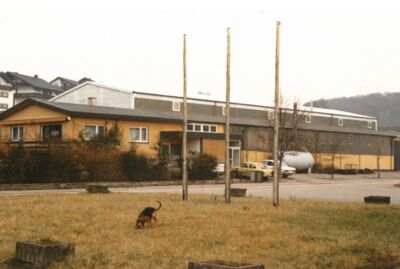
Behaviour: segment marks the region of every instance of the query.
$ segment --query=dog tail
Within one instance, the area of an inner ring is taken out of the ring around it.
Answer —
[[[159,210],[161,207],[161,202],[160,201],[156,201],[159,205],[159,207],[155,210]]]

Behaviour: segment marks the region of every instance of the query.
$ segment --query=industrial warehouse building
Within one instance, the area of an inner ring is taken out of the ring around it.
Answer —
[[[96,134],[102,134],[108,128],[116,124],[122,129],[121,149],[125,150],[134,144],[145,154],[155,155],[154,145],[160,143],[162,148],[162,154],[172,161],[180,160],[182,135],[183,101],[181,97],[145,93],[123,90],[92,82],[85,82],[47,101],[29,99],[0,114],[1,136],[3,142],[23,142],[27,144],[46,143],[50,138],[66,142],[82,137],[88,140]],[[395,170],[395,142],[396,134],[378,131],[376,118],[340,111],[306,107],[297,112],[303,116],[299,121],[297,134],[303,138],[302,149],[312,153],[316,162],[328,166],[333,144],[340,142],[335,163],[336,168],[377,168],[377,155],[381,155],[380,169]],[[273,107],[260,106],[236,103],[231,103],[231,129],[230,156],[232,165],[237,166],[246,161],[260,161],[269,157],[272,151],[272,137],[274,114]],[[215,155],[220,163],[224,163],[224,138],[225,102],[188,98],[188,151],[189,155],[201,152]],[[286,109],[287,113],[292,113],[291,109]]]

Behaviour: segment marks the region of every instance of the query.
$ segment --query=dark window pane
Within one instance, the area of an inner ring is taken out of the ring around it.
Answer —
[[[98,126],[97,134],[96,135],[100,136],[104,136],[105,132],[105,130],[104,126]]]

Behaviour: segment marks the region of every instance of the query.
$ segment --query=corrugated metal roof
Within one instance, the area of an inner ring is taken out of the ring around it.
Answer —
[[[146,92],[132,91],[125,89],[118,88],[91,81],[79,85],[57,96],[52,98],[51,101],[56,100],[69,93],[87,85],[92,85],[116,91],[125,92],[130,92],[134,94],[138,94],[150,96],[163,98],[164,97],[168,98],[181,99],[182,101],[183,97],[181,96],[168,95]],[[370,119],[374,120],[377,118],[374,117],[343,111],[331,109],[327,109],[315,107],[312,108],[308,107],[299,107],[299,111],[309,111],[315,113],[326,114],[338,116],[345,116],[361,118]],[[245,103],[235,102],[231,102],[231,105],[241,105],[255,108],[270,109],[274,109],[274,106],[265,106]],[[193,97],[188,97],[188,101],[210,102],[222,104],[226,103],[222,100],[205,99]],[[290,110],[292,108],[287,108]]]
[[[57,110],[71,116],[75,116],[110,119],[121,120],[144,120],[153,121],[176,122],[182,122],[184,116],[179,112],[153,112],[144,110],[123,108],[108,107],[92,105],[88,105],[56,102],[32,99],[28,99],[9,109],[0,114],[0,120],[18,111],[31,104],[36,104],[53,109]],[[399,134],[395,132],[388,132],[369,130],[352,129],[343,127],[316,126],[308,125],[303,125],[298,127],[300,129],[307,130],[362,134],[390,136],[395,137]],[[231,124],[234,125],[271,127],[271,124],[267,121],[231,117]],[[188,122],[199,122],[224,124],[226,119],[222,116],[209,116],[205,117],[197,115],[188,115]]]

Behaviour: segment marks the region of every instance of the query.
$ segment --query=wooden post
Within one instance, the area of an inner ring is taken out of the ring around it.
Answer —
[[[273,206],[279,206],[279,174],[278,151],[278,147],[279,125],[279,110],[280,100],[279,77],[279,51],[280,23],[281,22],[277,21],[276,26],[276,44],[275,79],[275,105],[274,112],[275,116],[274,127],[274,146],[273,150],[274,164],[273,187]]]
[[[184,201],[188,200],[188,186],[187,163],[187,79],[186,46],[186,34],[184,34],[184,38],[183,61],[183,128],[182,151],[182,160],[183,158],[182,167],[182,197]]]
[[[226,113],[225,117],[226,121],[225,126],[225,202],[229,204],[231,200],[230,167],[230,162],[229,158],[230,152],[229,153],[230,147],[229,149],[230,143],[230,132],[229,128],[230,122],[230,28],[227,28],[227,51],[226,74]]]

